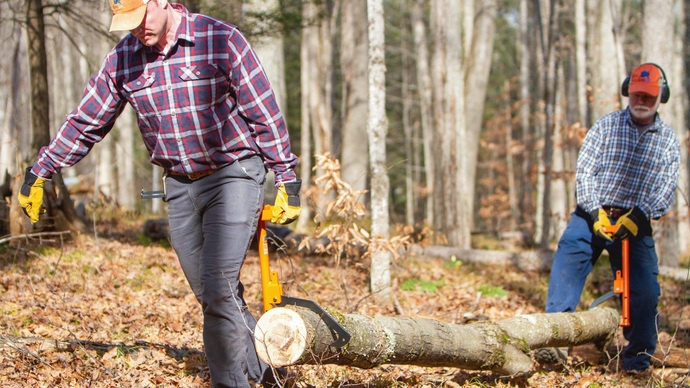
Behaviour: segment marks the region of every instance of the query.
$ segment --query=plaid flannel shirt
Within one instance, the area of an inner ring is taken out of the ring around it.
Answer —
[[[590,212],[603,206],[613,206],[623,208],[639,207],[649,219],[657,219],[664,215],[673,204],[679,171],[680,156],[679,143],[673,129],[656,115],[653,125],[641,135],[632,123],[629,109],[624,109],[605,115],[592,126],[586,136],[578,156],[576,176],[576,189],[578,205],[585,211]]]
[[[42,149],[32,173],[48,179],[62,168],[76,164],[110,131],[128,101],[135,110],[140,131],[152,163],[165,169],[186,174],[211,170],[253,155],[261,155],[266,165],[274,171],[277,184],[295,179],[296,156],[292,154],[286,125],[266,75],[251,47],[236,26],[199,14],[191,14],[181,4],[171,4],[182,16],[175,40],[167,53],[145,46],[131,34],[124,37],[107,55],[100,69],[90,80],[76,110],[71,112],[50,145]]]

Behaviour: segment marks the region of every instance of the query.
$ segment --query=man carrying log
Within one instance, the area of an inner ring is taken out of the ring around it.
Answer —
[[[550,276],[546,312],[574,312],[577,307],[586,279],[604,248],[608,251],[613,271],[621,270],[621,241],[628,239],[630,252],[630,325],[622,330],[628,343],[622,354],[623,370],[642,371],[650,367],[650,359],[656,348],[657,318],[657,306],[660,289],[658,278],[658,260],[652,235],[650,220],[662,217],[673,204],[678,177],[680,158],[679,143],[673,129],[660,118],[657,110],[660,104],[668,101],[670,92],[664,72],[657,64],[645,63],[635,68],[622,84],[621,93],[630,99],[628,108],[605,115],[588,130],[577,159],[576,182],[577,206],[559,242]],[[537,360],[553,359],[558,349],[541,349],[536,352]],[[606,229],[613,224],[619,228],[615,234]]]

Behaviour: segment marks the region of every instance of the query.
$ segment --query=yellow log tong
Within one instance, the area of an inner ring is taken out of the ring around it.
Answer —
[[[327,326],[334,338],[334,342],[330,345],[339,348],[347,344],[350,338],[350,334],[330,315],[315,302],[310,300],[287,296],[283,295],[283,290],[279,280],[278,272],[270,269],[268,240],[266,222],[271,219],[272,205],[264,205],[259,221],[257,230],[258,238],[258,248],[260,263],[262,286],[263,307],[265,312],[277,306],[293,305],[307,308],[316,313]]]

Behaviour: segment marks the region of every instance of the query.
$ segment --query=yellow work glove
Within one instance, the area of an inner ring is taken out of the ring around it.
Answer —
[[[616,237],[622,240],[629,238],[631,236],[637,236],[639,228],[642,222],[647,222],[647,218],[643,211],[639,207],[635,207],[625,214],[619,217],[616,223],[618,227],[615,237]]]
[[[589,213],[591,218],[593,222],[593,232],[598,236],[608,241],[612,241],[612,233],[603,231],[605,227],[611,227],[610,219],[604,209],[599,208]]]
[[[301,207],[299,194],[301,186],[301,179],[297,179],[296,181],[282,184],[278,187],[275,202],[272,208],[272,215],[271,222],[277,224],[288,224],[296,220],[300,216]]]
[[[18,195],[18,200],[25,213],[29,217],[32,224],[38,222],[40,214],[46,212],[43,208],[43,198],[44,190],[43,188],[45,180],[31,173],[31,167],[27,167],[25,174],[25,180]]]

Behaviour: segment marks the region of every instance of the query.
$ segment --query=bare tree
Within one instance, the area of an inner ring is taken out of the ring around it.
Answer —
[[[371,205],[372,223],[371,234],[373,238],[370,248],[371,252],[371,290],[379,301],[386,303],[391,303],[391,277],[390,268],[391,252],[384,248],[385,240],[389,238],[389,224],[388,201],[389,181],[386,163],[386,139],[388,123],[385,106],[386,99],[385,78],[386,67],[385,60],[384,17],[382,0],[367,0],[367,12],[369,24],[368,67],[369,78],[368,119],[367,128],[369,143],[369,155],[371,170]]]
[[[520,135],[520,139],[525,151],[520,154],[521,161],[519,170],[520,174],[520,189],[519,198],[520,208],[522,209],[521,220],[522,225],[531,225],[531,210],[533,209],[531,176],[530,172],[531,166],[534,161],[533,152],[534,146],[533,137],[533,129],[531,123],[531,107],[532,103],[530,90],[531,80],[531,75],[530,71],[532,68],[530,60],[532,58],[529,41],[530,37],[529,32],[529,13],[528,0],[519,0],[519,17],[517,42],[519,57],[519,119],[521,131]]]
[[[448,101],[451,96],[449,84],[460,83],[465,79],[461,76],[451,79],[450,70],[460,68],[461,62],[449,63],[449,56],[448,52],[454,45],[457,51],[461,36],[451,36],[450,26],[460,24],[459,16],[456,7],[451,6],[447,0],[430,0],[431,38],[433,45],[433,50],[431,54],[431,63],[433,110],[433,123],[434,133],[432,143],[434,147],[433,160],[435,174],[433,186],[434,205],[433,225],[434,229],[447,235],[450,245],[457,245],[459,239],[457,235],[456,221],[457,209],[455,194],[457,165],[453,157],[456,138],[454,117],[449,114],[456,109],[462,109],[462,105],[458,105],[455,101]],[[458,55],[453,58],[458,61],[462,58]]]
[[[349,184],[357,191],[365,190],[367,186],[368,158],[362,156],[368,147],[361,140],[366,138],[367,126],[368,88],[367,59],[367,21],[365,17],[367,10],[366,0],[349,0],[342,3],[341,42],[340,62],[343,80],[342,85],[342,95],[343,117],[341,158],[342,179]],[[364,196],[359,200],[364,201]]]
[[[332,82],[333,62],[332,58],[333,46],[333,27],[335,15],[330,12],[339,7],[328,8],[326,3],[316,2],[305,2],[302,9],[303,27],[302,31],[301,60],[302,135],[300,165],[300,172],[303,182],[311,182],[311,161],[305,160],[315,154],[320,155],[332,153],[333,114],[332,109]],[[310,205],[318,212],[324,209],[326,200],[320,196],[311,197]],[[308,221],[309,211],[301,213],[298,223],[298,229],[305,228]],[[317,176],[321,175],[321,171],[316,171]]]
[[[473,31],[471,35],[471,45],[468,49],[465,72],[464,110],[466,132],[459,143],[458,157],[462,156],[458,163],[460,167],[458,180],[459,188],[458,198],[462,203],[458,223],[461,227],[463,246],[469,248],[472,223],[466,220],[473,220],[475,183],[480,134],[483,124],[483,117],[487,88],[492,59],[495,27],[495,19],[498,7],[496,0],[477,1],[478,9],[470,8],[473,12],[470,16],[474,23],[468,27],[468,31]]]
[[[278,25],[273,16],[278,15],[280,8],[279,0],[251,0],[246,3],[248,17],[254,15],[257,17],[251,17],[251,23],[255,30],[252,35],[252,45],[257,54],[268,77],[283,115],[287,115],[287,96],[285,80],[285,73],[283,31],[282,27]]]
[[[417,87],[419,91],[420,99],[420,110],[423,142],[424,156],[425,179],[426,191],[425,212],[428,225],[434,225],[434,183],[435,177],[432,145],[433,139],[432,118],[432,95],[431,78],[429,70],[429,65],[426,28],[424,22],[424,6],[425,0],[414,0],[412,7],[412,21],[415,52],[416,56],[415,61],[417,73]]]
[[[641,62],[652,62],[658,64],[664,69],[670,86],[681,85],[683,77],[682,66],[682,43],[678,42],[678,36],[684,36],[684,31],[675,27],[683,24],[683,15],[676,16],[676,10],[683,9],[673,0],[645,0],[643,4],[642,45]],[[678,267],[680,259],[679,214],[687,214],[688,205],[677,196],[677,202],[676,211],[670,211],[659,228],[655,228],[663,236],[658,243],[657,247],[661,264],[670,267]],[[679,139],[683,139],[687,136],[684,126],[685,96],[682,88],[673,88],[673,95],[667,104],[661,106],[659,110],[662,119],[674,128],[678,134]],[[685,187],[687,183],[687,164],[681,163],[681,173],[679,177],[679,187]],[[687,158],[687,147],[681,147],[685,152]],[[685,224],[683,230],[688,231]],[[683,195],[681,190],[678,195]]]
[[[623,63],[619,63],[619,54],[624,38],[621,34],[621,30],[614,24],[614,16],[620,17],[622,10],[620,1],[614,0],[603,0],[596,2],[587,2],[587,19],[589,23],[587,27],[588,59],[590,66],[589,73],[591,81],[590,85],[592,102],[590,106],[592,114],[592,120],[596,120],[600,117],[618,108],[619,94],[619,87],[625,72]]]
[[[47,70],[47,57],[45,41],[45,26],[42,0],[28,0],[26,4],[27,35],[28,39],[31,100],[32,113],[31,118],[32,132],[33,136],[30,151],[30,155],[36,155],[43,146],[47,145],[50,141],[49,121],[50,103],[50,97],[48,85]]]

